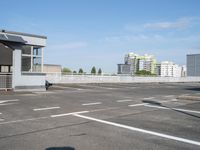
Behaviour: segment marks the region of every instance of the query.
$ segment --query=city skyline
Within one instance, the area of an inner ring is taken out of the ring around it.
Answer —
[[[93,65],[98,68],[102,68],[103,72],[116,73],[116,64],[122,62],[124,54],[131,52],[142,54],[153,54],[159,62],[167,60],[182,65],[186,65],[186,55],[200,53],[200,32],[199,28],[200,22],[200,11],[199,9],[200,1],[196,0],[178,0],[162,1],[154,0],[150,1],[138,0],[133,1],[129,0],[123,1],[116,1],[112,0],[108,1],[103,0],[99,1],[86,0],[84,1],[77,0],[73,1],[66,1],[62,0],[58,3],[46,0],[42,1],[27,1],[23,0],[15,1],[8,0],[0,2],[3,6],[9,6],[9,10],[5,7],[1,8],[0,18],[1,22],[1,28],[8,30],[46,35],[48,38],[47,46],[45,49],[45,63],[59,64],[64,67],[68,67],[73,70],[77,70],[82,68],[89,73]]]

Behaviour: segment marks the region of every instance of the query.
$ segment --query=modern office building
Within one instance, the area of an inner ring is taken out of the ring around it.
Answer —
[[[200,54],[190,54],[188,55],[187,56],[187,76],[200,76]]]
[[[43,36],[24,33],[9,31],[4,30],[0,30],[0,85],[0,89],[26,90],[45,90],[45,75],[43,72],[43,49],[46,45],[46,41],[47,37]]]
[[[129,75],[131,71],[130,72],[131,65],[129,64],[118,64],[118,74],[120,74]]]
[[[128,74],[133,75],[138,71],[144,70],[149,71],[153,74],[155,74],[156,68],[156,60],[153,55],[149,55],[145,54],[144,56],[141,56],[137,54],[133,53],[129,53],[125,55],[124,60],[124,64],[118,64],[118,74]],[[122,70],[127,70],[124,72],[122,72]],[[122,69],[123,68],[125,69]]]

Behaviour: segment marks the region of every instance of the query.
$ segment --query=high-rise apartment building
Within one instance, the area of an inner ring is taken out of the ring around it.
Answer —
[[[124,58],[124,62],[125,64],[129,64],[130,66],[130,73],[128,74],[133,74],[137,72],[139,66],[138,65],[138,59],[139,55],[133,53],[130,53],[126,54]]]
[[[156,60],[153,55],[148,55],[146,54],[143,56],[138,57],[139,68],[140,72],[141,70],[145,70],[151,72],[153,74],[155,74],[156,70]]]
[[[189,54],[191,55],[187,55],[187,76],[200,76],[200,54]]]
[[[144,56],[141,56],[137,54],[131,53],[127,53],[129,54],[126,54],[124,58],[124,63],[126,64],[118,64],[118,74],[134,74],[138,71],[144,70],[149,71],[153,74],[155,74],[156,66],[156,60],[153,55],[149,55],[145,54]],[[127,71],[123,72],[122,71],[122,67],[127,69],[123,69]],[[127,68],[130,67],[130,69]],[[129,71],[129,73],[126,72]]]
[[[167,61],[163,61],[162,63],[161,61],[160,70],[160,76],[163,77],[181,77],[182,71],[182,67],[178,66],[180,65],[175,64],[172,62]]]

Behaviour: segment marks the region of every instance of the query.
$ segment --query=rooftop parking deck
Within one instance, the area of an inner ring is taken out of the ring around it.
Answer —
[[[165,83],[161,84],[157,83],[137,84],[125,84],[116,84],[65,84],[55,85],[45,92],[13,92],[1,93],[0,100],[0,149],[8,150],[12,149],[19,150],[25,150],[29,149],[36,150],[47,150],[48,148],[59,147],[63,150],[68,150],[72,149],[79,150],[123,150],[121,149],[131,150],[135,149],[142,150],[150,149],[157,150],[175,150],[179,149],[186,150],[198,150],[200,147],[200,101],[196,100],[176,99],[178,96],[191,95],[200,96],[199,83]]]

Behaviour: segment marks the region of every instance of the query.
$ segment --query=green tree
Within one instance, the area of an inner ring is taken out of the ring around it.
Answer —
[[[136,74],[137,75],[141,76],[139,75],[144,76],[154,75],[150,73],[152,72],[144,70],[139,70],[141,71],[137,71]]]
[[[91,72],[91,74],[96,74],[96,70],[95,66],[93,66]]]
[[[64,74],[68,74],[72,72],[69,68],[64,67],[63,69],[62,67],[62,73]]]
[[[99,75],[103,74],[102,73],[101,67],[100,69],[99,67],[98,74]]]
[[[73,74],[77,74],[77,72],[75,71],[73,71]]]
[[[83,74],[83,69],[81,67],[79,70],[79,74]]]

